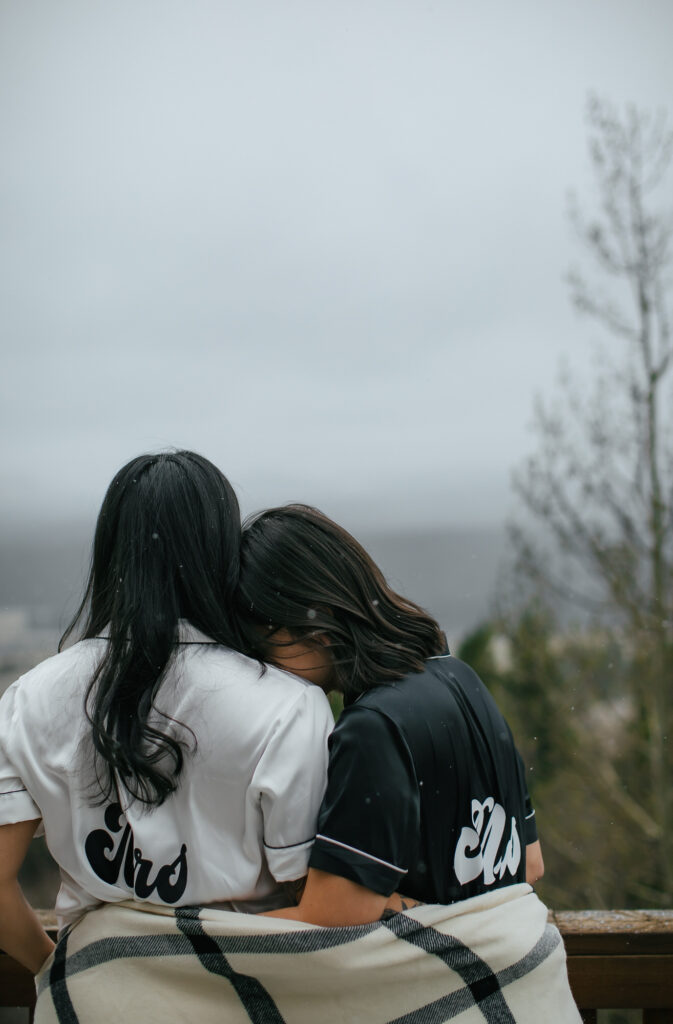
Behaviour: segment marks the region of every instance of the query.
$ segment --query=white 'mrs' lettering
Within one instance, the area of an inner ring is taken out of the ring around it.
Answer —
[[[485,886],[492,885],[497,878],[502,879],[507,870],[515,876],[521,860],[521,846],[515,817],[511,817],[511,833],[502,854],[498,856],[507,824],[507,816],[503,807],[494,801],[494,797],[488,797],[481,803],[473,798],[471,806],[472,827],[463,827],[455,849],[454,860],[454,870],[460,884],[465,884],[477,878],[482,872]]]

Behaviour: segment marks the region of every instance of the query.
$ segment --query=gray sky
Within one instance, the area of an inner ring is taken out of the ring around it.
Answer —
[[[584,119],[587,91],[649,107],[669,105],[673,92],[673,6],[669,0],[571,0],[562,4],[401,0],[230,2],[223,0],[0,0],[0,278],[2,462],[0,524],[92,516],[115,469],[140,451],[176,444],[202,451],[227,471],[247,509],[294,499],[311,501],[350,523],[499,523],[508,507],[510,471],[530,448],[532,396],[551,392],[561,352],[581,368],[590,366],[589,343],[599,330],[571,314],[562,277],[576,250],[564,214],[568,187],[590,195]]]

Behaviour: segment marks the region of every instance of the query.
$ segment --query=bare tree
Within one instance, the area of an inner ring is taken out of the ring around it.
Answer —
[[[588,400],[569,373],[562,378],[557,401],[537,404],[534,424],[539,448],[515,476],[515,489],[537,526],[512,528],[520,572],[579,609],[619,639],[626,667],[617,683],[629,696],[633,710],[632,743],[618,760],[618,775],[612,765],[596,764],[595,774],[619,788],[621,802],[632,808],[629,827],[643,827],[652,854],[651,885],[669,903],[673,898],[673,464],[671,281],[673,222],[669,211],[659,206],[673,159],[673,138],[664,114],[651,115],[630,107],[623,113],[593,97],[588,107],[589,151],[599,197],[596,212],[587,216],[575,198],[569,214],[591,269],[589,276],[577,268],[567,276],[574,307],[603,326],[605,338],[593,393]]]

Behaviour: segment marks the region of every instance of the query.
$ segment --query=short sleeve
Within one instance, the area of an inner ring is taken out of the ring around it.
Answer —
[[[525,768],[522,757],[517,749],[517,756],[519,771],[520,784],[523,792],[524,810],[524,845],[530,845],[538,840],[535,811],[527,788]]]
[[[29,794],[12,760],[11,753],[11,741],[16,732],[16,700],[19,683],[13,683],[0,699],[0,825],[42,818],[41,812]]]
[[[526,790],[525,797],[525,814],[524,831],[525,845],[529,845],[537,841],[538,837],[536,822],[535,810],[532,805],[531,798]]]
[[[392,723],[383,715],[374,709],[352,707],[343,714],[330,739],[330,758],[327,790],[318,821],[318,832],[308,866],[344,877],[380,894],[389,895],[400,887],[418,848],[420,825],[420,799],[411,755],[406,744]]]
[[[276,728],[256,768],[252,782],[253,792],[260,801],[264,823],[264,851],[271,874],[279,882],[295,880],[306,875],[310,850],[315,837],[317,815],[326,786],[328,753],[327,743],[334,721],[327,699],[319,688],[309,685]]]

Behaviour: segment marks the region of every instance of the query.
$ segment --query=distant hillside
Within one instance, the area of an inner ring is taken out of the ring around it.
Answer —
[[[0,535],[0,608],[24,607],[31,610],[31,616],[39,626],[62,627],[77,606],[87,571],[92,535],[91,527],[77,524],[61,524],[48,530],[24,530],[11,536]]]
[[[393,587],[432,612],[454,641],[489,612],[504,544],[502,530],[480,528],[453,528],[425,530],[406,528],[394,531],[356,530],[358,538],[378,562]],[[48,533],[25,531],[15,538],[0,537],[0,608],[28,607],[35,624],[43,626],[62,626],[77,605],[88,566],[91,527],[73,525],[53,527]]]
[[[481,528],[447,528],[420,531],[408,529],[388,533],[360,532],[358,538],[370,552],[384,572],[391,585],[432,613],[454,643],[490,613],[495,594],[497,576],[504,549],[504,535],[502,530]]]

